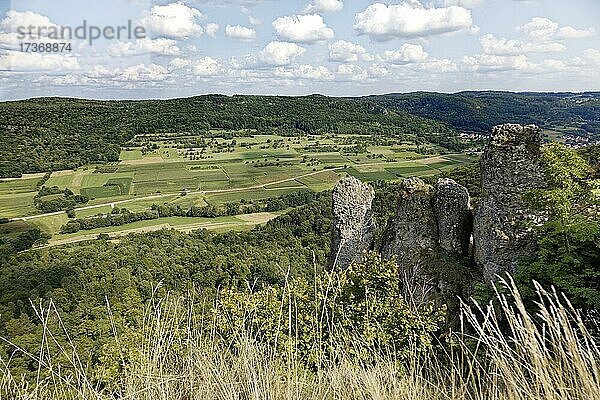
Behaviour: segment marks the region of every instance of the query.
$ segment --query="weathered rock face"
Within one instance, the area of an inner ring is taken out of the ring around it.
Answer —
[[[402,181],[396,216],[389,221],[382,243],[381,250],[382,257],[389,259],[394,256],[402,271],[401,277],[405,291],[406,300],[414,307],[424,304],[435,296],[455,293],[456,280],[460,281],[465,271],[459,267],[456,261],[468,254],[472,229],[472,215],[469,195],[466,188],[449,179],[439,179],[434,188],[418,178],[409,178]]]
[[[480,161],[483,196],[473,214],[467,189],[450,179],[439,179],[434,188],[418,178],[405,179],[401,184],[396,215],[388,223],[380,249],[381,255],[388,259],[394,256],[401,267],[419,280],[441,292],[471,272],[454,270],[464,264],[460,259],[469,255],[472,234],[474,259],[488,281],[503,272],[514,272],[518,260],[535,251],[536,235],[531,223],[543,221],[543,215],[532,212],[522,198],[528,190],[546,188],[545,176],[539,161],[543,139],[542,131],[535,126],[506,124],[495,127]],[[364,251],[372,248],[375,228],[371,209],[374,193],[371,187],[363,184],[354,178],[345,178],[334,188],[334,230],[332,240],[331,264],[344,267],[355,261],[360,262]]]
[[[493,128],[492,135],[480,159],[483,195],[475,211],[473,236],[475,261],[482,268],[485,280],[493,280],[495,275],[504,272],[514,272],[518,259],[535,251],[535,232],[526,226],[526,221],[540,218],[530,211],[523,200],[523,194],[529,190],[546,187],[545,178],[539,162],[540,148],[543,141],[543,135],[540,129],[533,125],[527,126],[512,124],[504,124]]]
[[[372,249],[375,230],[375,225],[372,213],[372,204],[375,194],[373,188],[353,177],[347,177],[338,182],[333,191],[333,212],[334,218],[333,225],[330,264],[337,267],[345,268],[353,262],[361,262],[364,251]]]
[[[382,245],[381,252],[383,257],[390,258],[395,255],[399,264],[409,268],[425,262],[436,255],[442,249],[451,255],[464,255],[468,253],[472,229],[472,214],[470,204],[470,199],[467,189],[450,179],[439,179],[435,187],[424,183],[420,178],[407,178],[402,183],[399,203],[396,217],[389,223]]]
[[[436,247],[438,239],[438,227],[433,207],[434,190],[432,186],[424,183],[421,179],[414,177],[403,180],[401,189],[396,217],[389,222],[382,244],[381,253],[384,258],[390,258],[395,255],[400,266],[409,267],[416,267],[423,261],[427,259],[427,255],[433,252]]]
[[[438,239],[440,247],[449,253],[463,256],[468,254],[473,224],[473,219],[469,193],[466,188],[456,183],[454,180],[445,178],[437,181],[433,205],[436,218],[439,237]]]

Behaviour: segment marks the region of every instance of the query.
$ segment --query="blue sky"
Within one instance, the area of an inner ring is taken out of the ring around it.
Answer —
[[[210,93],[298,95],[316,93],[339,96],[422,90],[448,92],[467,90],[559,91],[600,90],[600,0],[413,0],[386,1],[364,0],[204,0],[160,1],[126,0],[85,1],[65,0],[0,0],[0,98],[5,100],[41,96],[67,96],[97,98],[167,98]],[[80,39],[62,40],[42,35],[28,40],[18,37],[18,28],[26,26],[79,26],[84,22],[100,28],[124,26],[130,20],[147,31],[145,38],[98,39],[91,45]],[[28,53],[20,51],[23,42],[47,43],[71,42],[73,51],[60,53]]]

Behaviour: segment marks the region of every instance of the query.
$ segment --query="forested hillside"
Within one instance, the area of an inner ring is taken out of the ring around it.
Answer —
[[[94,365],[104,364],[101,358],[109,355],[104,347],[110,340],[110,321],[105,309],[106,301],[110,302],[115,318],[122,322],[122,327],[139,328],[141,314],[155,292],[177,294],[200,293],[210,300],[219,288],[237,288],[241,290],[250,286],[255,290],[271,285],[280,286],[287,276],[313,278],[315,273],[313,262],[322,267],[328,255],[331,218],[331,202],[329,194],[323,194],[319,200],[293,211],[251,232],[214,234],[203,230],[188,234],[172,231],[165,231],[128,236],[116,244],[105,240],[98,240],[79,245],[16,254],[8,248],[0,246],[0,337],[9,337],[17,345],[34,353],[43,331],[32,307],[43,299],[53,298],[62,315],[73,340]],[[26,355],[18,355],[11,364],[17,372],[32,378],[34,372]],[[15,351],[13,347],[0,343],[1,358]]]
[[[394,110],[400,110],[424,117],[441,121],[461,131],[487,133],[493,126],[508,122],[517,122],[525,124],[536,124],[543,128],[552,129],[569,128],[600,137],[600,93],[595,92],[585,93],[522,93],[500,92],[463,92],[452,94],[418,92],[413,93],[370,96],[363,98]]]
[[[119,147],[136,134],[149,133],[187,133],[205,136],[223,136],[223,132],[215,132],[210,130],[255,130],[259,133],[276,133],[289,136],[305,133],[329,132],[372,135],[383,134],[390,136],[406,134],[416,135],[447,145],[454,131],[444,124],[411,115],[403,111],[391,112],[369,102],[332,98],[321,96],[293,97],[241,96],[208,95],[182,99],[137,101],[100,101],[54,98],[45,98],[0,103],[0,177],[19,176],[23,173],[74,168],[88,163],[118,161]]]
[[[479,92],[464,92],[455,94],[422,93],[394,94],[347,99],[316,95],[300,97],[210,95],[168,100],[120,101],[102,101],[59,98],[43,98],[0,103],[0,177],[19,176],[24,173],[74,168],[89,163],[118,161],[119,147],[136,134],[149,133],[186,133],[205,136],[224,136],[217,130],[236,131],[248,129],[260,133],[274,133],[291,136],[306,133],[360,134],[396,136],[406,134],[417,135],[430,142],[456,149],[455,130],[486,133],[495,125],[509,121],[537,124],[544,128],[594,137],[600,137],[600,94]]]

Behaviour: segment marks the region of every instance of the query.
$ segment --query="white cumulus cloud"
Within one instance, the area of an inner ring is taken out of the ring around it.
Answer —
[[[116,57],[153,54],[158,55],[169,55],[171,56],[178,55],[182,52],[177,45],[177,41],[164,38],[154,39],[142,38],[144,39],[139,39],[134,42],[118,42],[109,46],[107,50],[110,55]]]
[[[260,51],[259,56],[260,61],[266,64],[280,66],[290,65],[295,59],[303,54],[306,50],[302,47],[294,43],[273,41],[266,45],[263,50]]]
[[[528,53],[536,53],[561,52],[566,50],[566,46],[560,43],[543,41],[525,42],[515,39],[498,38],[491,34],[485,34],[480,40],[481,45],[484,53],[492,55],[516,55]]]
[[[304,79],[321,81],[325,81],[334,79],[334,75],[327,67],[321,66],[304,65],[300,65],[294,68],[277,67],[275,70],[275,74],[276,76],[288,79]]]
[[[4,54],[0,55],[0,70],[21,71],[43,71],[47,70],[59,73],[81,68],[77,59],[69,54],[51,54],[31,52],[8,51]]]
[[[482,4],[483,4],[484,0],[438,0],[437,3],[444,6],[459,6],[463,7],[470,8],[476,7]]]
[[[360,60],[367,61],[371,60],[372,58],[364,47],[358,44],[343,40],[339,40],[329,45],[329,57],[330,61],[341,62],[356,62]]]
[[[105,66],[96,66],[82,73],[74,74],[52,78],[52,83],[60,85],[91,85],[105,88],[110,86],[130,89],[135,88],[141,88],[155,85],[167,81],[171,76],[169,70],[162,65],[154,64],[138,64],[123,68],[109,68]],[[40,80],[46,79],[51,77],[45,76],[41,76]]]
[[[342,0],[314,0],[304,8],[303,12],[307,14],[319,13],[338,12],[342,10],[344,5]]]
[[[571,26],[566,26],[558,29],[555,36],[556,39],[578,39],[590,37],[596,35],[596,30],[592,27],[585,29],[577,29]]]
[[[198,10],[188,6],[182,2],[178,2],[163,6],[157,5],[153,6],[149,11],[145,12],[140,22],[145,27],[153,33],[180,39],[202,35],[204,31],[198,20],[204,15]]]
[[[341,80],[345,80],[360,81],[367,79],[369,75],[367,71],[363,68],[357,65],[351,64],[340,64],[337,69],[336,73]]]
[[[20,45],[21,41],[16,33],[1,33],[0,31],[0,49],[11,49],[15,50],[19,48],[19,43]]]
[[[148,65],[144,64],[140,64],[121,69],[115,69],[113,80],[129,82],[153,82],[166,80],[169,76],[169,71],[164,66],[152,63]]]
[[[258,18],[252,15],[249,15],[248,18],[249,23],[255,26],[260,25],[261,25],[262,21]]]
[[[518,28],[518,31],[522,32],[530,36],[532,39],[540,41],[546,41],[566,39],[577,39],[589,37],[596,34],[596,30],[592,27],[585,29],[579,29],[569,26],[560,27],[558,23],[546,18],[538,17],[534,17],[526,24]]]
[[[56,27],[57,25],[52,22],[48,17],[31,11],[27,11],[21,12],[13,10],[9,10],[6,14],[6,16],[0,23],[0,29],[5,32],[16,32],[19,27],[24,27],[28,34],[28,27],[33,25],[33,32],[37,37],[37,27]]]
[[[188,67],[191,63],[192,62],[188,59],[180,58],[174,58],[169,62],[168,66],[170,70],[179,70]]]
[[[226,35],[229,37],[240,40],[252,40],[256,39],[257,33],[254,29],[237,25],[233,26],[231,25],[227,25],[225,31]]]
[[[25,37],[27,39],[23,39],[21,35],[15,32],[4,33],[0,32],[0,49],[9,50],[20,50],[22,43],[45,43],[43,44],[52,43],[65,43],[65,40],[59,39],[51,39],[47,37],[34,35]],[[71,47],[75,48],[73,42]]]
[[[192,68],[194,75],[204,77],[213,76],[219,74],[221,71],[221,65],[219,61],[210,57],[205,57],[193,63],[193,67]]]
[[[311,14],[309,15],[298,15],[281,17],[275,20],[272,24],[279,38],[290,42],[301,43],[312,43],[330,39],[334,37],[334,31],[325,24],[323,18],[317,14]]]
[[[463,66],[469,71],[482,72],[517,70],[524,70],[530,68],[531,64],[525,55],[509,56],[505,56],[482,54],[480,55],[463,57],[462,62]]]
[[[384,77],[390,74],[389,70],[384,66],[380,64],[374,64],[369,68],[369,72],[370,76],[375,77]]]
[[[397,37],[421,37],[465,30],[473,28],[473,22],[471,11],[463,7],[455,6],[436,8],[426,8],[416,0],[410,0],[397,5],[388,5],[381,3],[372,4],[363,12],[356,14],[354,27],[359,33],[368,35],[375,40],[387,40]]]
[[[400,64],[398,65],[406,64],[423,62],[428,58],[428,54],[424,50],[422,46],[418,45],[410,44],[406,43],[401,46],[398,50],[391,50],[385,51],[382,57],[384,61],[394,64]]]
[[[208,23],[205,28],[205,31],[207,35],[214,38],[220,27],[217,23]]]
[[[49,29],[57,29],[60,27],[54,23],[46,16],[30,11],[21,12],[13,10],[9,10],[4,19],[0,21],[0,49],[11,50],[15,50],[20,49],[20,44],[24,42],[63,43],[64,40],[48,38]],[[25,39],[21,36],[25,34]]]
[[[428,59],[427,61],[418,65],[419,69],[423,71],[426,71],[430,73],[442,73],[442,74],[446,73],[457,72],[459,69],[458,65],[453,61],[449,59]]]
[[[589,48],[584,51],[584,56],[587,61],[593,64],[600,66],[600,50]]]

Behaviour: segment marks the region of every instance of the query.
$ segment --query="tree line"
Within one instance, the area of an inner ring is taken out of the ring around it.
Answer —
[[[230,202],[219,206],[211,205],[199,207],[195,206],[185,209],[178,205],[171,205],[165,204],[161,205],[153,204],[149,210],[137,212],[132,212],[124,208],[114,207],[109,214],[92,217],[73,219],[69,221],[60,228],[60,233],[67,234],[73,233],[83,230],[90,230],[98,228],[130,224],[135,222],[170,217],[193,217],[212,218],[262,212],[272,212],[284,210],[288,208],[304,205],[330,195],[330,191],[317,193],[310,191],[299,191],[273,198],[249,201],[241,200],[237,202]]]

